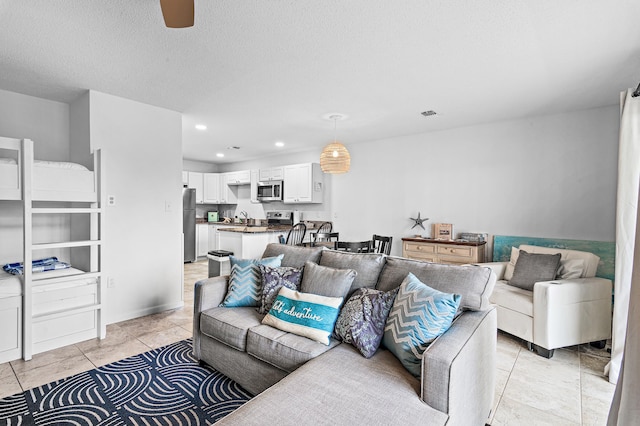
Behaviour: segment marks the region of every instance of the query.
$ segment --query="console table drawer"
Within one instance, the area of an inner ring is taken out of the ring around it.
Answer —
[[[437,263],[456,264],[480,263],[485,261],[485,242],[474,243],[436,240],[417,238],[403,238],[403,256],[410,259],[419,260]]]
[[[406,251],[419,254],[420,253],[425,253],[423,254],[432,253],[430,254],[436,253],[436,246],[434,245],[429,244],[413,243],[405,243],[405,247],[404,247]]]
[[[465,246],[450,246],[438,245],[437,249],[439,254],[464,257],[470,258],[473,252],[473,248]]]

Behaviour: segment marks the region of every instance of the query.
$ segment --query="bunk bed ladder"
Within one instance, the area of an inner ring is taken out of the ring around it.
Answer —
[[[22,181],[24,254],[23,297],[23,360],[30,360],[34,353],[34,323],[55,320],[67,316],[91,312],[95,314],[96,334],[86,338],[97,337],[101,339],[106,338],[106,325],[104,311],[104,266],[101,260],[103,231],[103,212],[105,195],[102,186],[104,179],[103,159],[100,150],[94,151],[94,167],[97,201],[89,203],[89,207],[34,207],[32,188],[33,143],[26,140],[22,151]],[[62,248],[75,248],[88,246],[89,256],[87,264],[89,272],[63,277],[38,279],[34,280],[32,270],[26,265],[31,265],[35,252],[40,250]],[[33,244],[33,216],[46,214],[85,214],[89,216],[89,239],[49,243]],[[87,278],[95,280],[95,297],[93,302],[34,315],[34,292],[44,292],[48,288],[64,282],[73,288],[73,283]],[[54,348],[43,344],[35,353]],[[59,346],[76,342],[65,342],[63,337]],[[64,200],[64,205],[70,204]]]

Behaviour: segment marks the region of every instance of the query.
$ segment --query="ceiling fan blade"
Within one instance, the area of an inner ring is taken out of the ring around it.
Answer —
[[[170,28],[182,28],[194,26],[194,0],[160,0],[161,7],[165,23],[166,26]]]

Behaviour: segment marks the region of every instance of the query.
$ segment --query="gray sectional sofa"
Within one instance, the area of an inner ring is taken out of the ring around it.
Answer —
[[[435,264],[376,254],[359,254],[270,243],[262,257],[272,257],[283,253],[282,266],[300,267],[308,261],[339,269],[349,268],[358,271],[349,293],[362,286],[387,291],[398,287],[410,271],[430,287],[444,292],[460,294],[463,313],[456,318],[450,328],[430,345],[423,356],[421,377],[417,378],[407,371],[390,351],[381,346],[372,358],[366,359],[352,345],[332,339],[328,346],[300,336],[282,331],[261,323],[263,316],[253,307],[219,307],[227,291],[228,276],[209,278],[195,284],[193,343],[195,357],[231,378],[256,396],[224,419],[219,424],[257,425],[272,424],[286,425],[315,424],[483,425],[489,416],[494,396],[496,352],[496,310],[487,301],[495,283],[495,274],[488,268],[473,266],[455,266]]]

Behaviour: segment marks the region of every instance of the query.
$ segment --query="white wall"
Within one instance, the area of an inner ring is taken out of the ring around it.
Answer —
[[[105,209],[105,245],[103,257],[106,273],[116,286],[107,289],[107,321],[111,323],[175,307],[182,306],[182,221],[181,174],[182,168],[181,115],[176,112],[93,91],[88,94],[91,149],[102,148],[106,161],[106,192],[116,197],[116,205]],[[78,123],[72,116],[72,130],[82,133],[86,128],[86,114],[78,113]],[[87,102],[81,98],[76,102]],[[170,211],[165,210],[168,203]]]
[[[219,166],[215,164],[198,161],[190,160],[182,160],[182,166],[184,171],[200,172],[207,173],[213,173],[218,172]]]
[[[325,175],[325,202],[321,205],[286,205],[282,203],[251,205],[244,199],[238,205],[238,210],[248,210],[256,218],[266,210],[297,208],[303,212],[303,219],[332,220],[342,240],[367,240],[374,234],[394,236],[392,254],[401,255],[403,237],[416,235],[431,236],[431,224],[439,222],[454,223],[454,232],[480,232],[495,235],[525,236],[610,241],[615,241],[615,210],[619,116],[618,105],[600,108],[501,122],[354,144],[345,143],[351,154],[351,171],[341,175]],[[315,150],[302,153],[285,154],[250,161],[219,165],[221,172],[318,161],[320,152]],[[411,227],[418,212],[426,219],[425,230]]]
[[[0,136],[23,139],[32,139],[34,143],[34,158],[58,161],[69,161],[69,104],[51,101],[7,91],[0,90]],[[22,231],[22,209],[20,201],[0,201],[0,264],[11,262],[22,261],[23,240]],[[42,215],[34,218],[34,239],[38,241],[63,241],[69,239],[69,218],[64,215]],[[68,262],[69,249],[34,253],[35,258],[45,256],[56,255]]]
[[[331,198],[335,227],[345,241],[367,239],[374,233],[394,236],[392,254],[401,255],[401,238],[415,234],[430,235],[430,229],[411,228],[413,222],[409,220],[420,212],[423,218],[430,218],[428,225],[438,222],[454,223],[455,232],[484,232],[495,235],[508,235],[615,241],[615,210],[619,113],[617,105],[582,111],[510,121],[348,145],[352,159],[350,173],[333,176]]]

